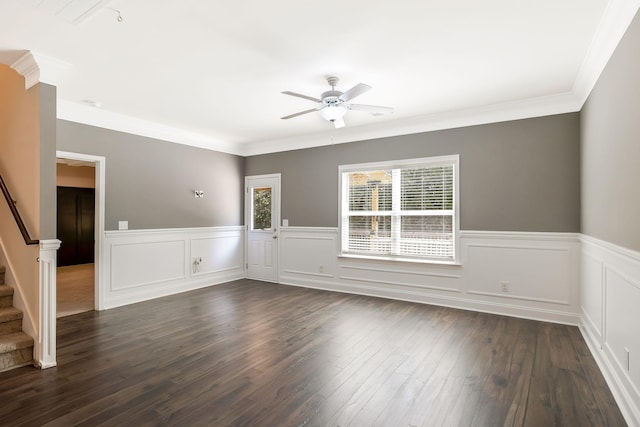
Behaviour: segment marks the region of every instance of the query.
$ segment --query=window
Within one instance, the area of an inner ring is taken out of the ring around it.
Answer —
[[[340,166],[341,255],[349,256],[372,257],[387,259],[431,261],[456,263],[458,224],[458,173],[459,155],[440,157]]]
[[[272,225],[271,223],[272,213],[272,190],[269,186],[264,188],[252,188],[253,202],[253,209],[252,214],[253,218],[252,223],[252,230],[270,230]]]

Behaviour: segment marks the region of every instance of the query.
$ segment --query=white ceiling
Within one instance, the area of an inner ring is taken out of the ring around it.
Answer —
[[[122,0],[89,2],[100,7],[77,23],[71,18],[56,13],[56,6],[76,3],[70,0],[0,0],[0,61],[10,65],[28,50],[63,62],[65,70],[58,78],[59,117],[118,129],[156,136],[168,135],[169,140],[245,154],[421,131],[435,128],[578,110],[639,5],[637,0],[510,0],[389,1],[359,0],[340,1],[260,0],[218,1],[194,0]],[[343,91],[362,81],[374,88],[353,102],[395,107],[393,116],[373,116],[353,110],[346,115],[347,128],[335,129],[315,113],[284,121],[280,117],[315,106],[311,102],[280,94],[284,89],[316,97],[329,88],[324,78],[330,74],[340,77],[338,89]],[[100,109],[86,105],[86,99],[100,102]]]

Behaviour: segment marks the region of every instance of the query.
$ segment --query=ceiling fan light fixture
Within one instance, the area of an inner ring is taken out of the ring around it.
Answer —
[[[343,118],[348,109],[341,105],[330,105],[321,109],[320,112],[323,118],[331,122],[338,120]]]
[[[327,81],[331,87],[331,91],[324,91],[319,98],[288,91],[281,92],[284,94],[312,101],[317,104],[316,108],[309,109],[285,116],[281,117],[282,121],[317,111],[326,120],[333,124],[335,128],[345,127],[345,122],[343,118],[348,110],[357,110],[371,113],[373,115],[389,114],[393,112],[393,108],[370,105],[355,104],[349,103],[352,99],[366,92],[372,88],[364,83],[360,83],[343,93],[334,89],[338,82],[338,78],[334,77],[328,77]]]

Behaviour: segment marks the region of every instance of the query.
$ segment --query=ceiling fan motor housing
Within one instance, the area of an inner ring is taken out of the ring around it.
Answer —
[[[329,107],[338,105],[343,103],[344,101],[339,98],[342,94],[342,92],[333,90],[329,91],[327,91],[323,93],[322,92],[321,99],[322,103],[326,106],[330,106]]]

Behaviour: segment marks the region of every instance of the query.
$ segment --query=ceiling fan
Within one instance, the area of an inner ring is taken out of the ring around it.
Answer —
[[[340,128],[345,127],[344,116],[348,110],[352,110],[368,112],[374,115],[378,115],[389,114],[393,112],[393,108],[387,107],[349,103],[350,100],[373,88],[371,86],[360,83],[343,93],[334,89],[339,81],[337,77],[330,76],[326,79],[332,89],[322,93],[319,99],[309,96],[287,91],[281,93],[309,100],[318,104],[318,107],[281,117],[281,119],[285,120],[313,112],[318,110],[323,118],[334,124],[335,128]]]

